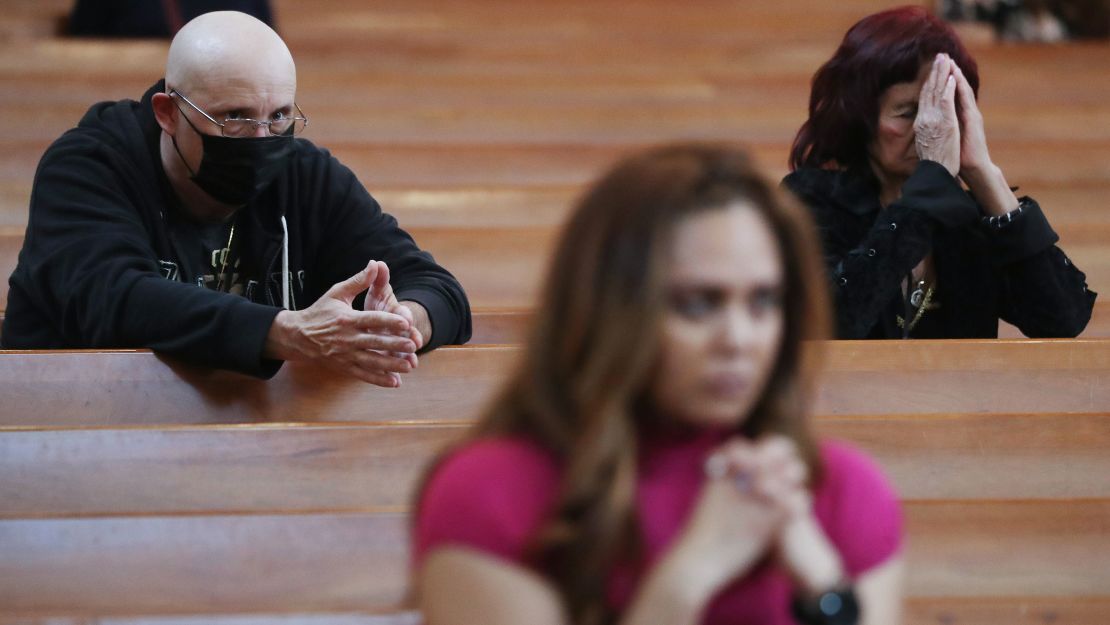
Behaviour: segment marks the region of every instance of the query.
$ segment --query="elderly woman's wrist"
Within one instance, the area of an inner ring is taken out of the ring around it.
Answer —
[[[970,186],[978,184],[985,184],[995,178],[1001,177],[1001,170],[992,161],[987,163],[975,165],[975,164],[962,166],[959,175]]]
[[[1018,209],[1018,200],[1006,180],[1000,168],[992,164],[984,171],[961,173],[961,177],[968,186],[972,194],[980,205],[987,216],[1001,216]]]

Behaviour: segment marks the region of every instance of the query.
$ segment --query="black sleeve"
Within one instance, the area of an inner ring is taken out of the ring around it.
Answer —
[[[991,244],[991,257],[1000,271],[1002,281],[999,308],[1001,318],[1019,328],[1026,336],[1036,338],[1053,338],[1074,337],[1082,332],[1091,316],[1097,294],[1087,288],[1085,276],[1055,244],[1059,240],[1039,205],[1030,198],[1021,198],[1021,215],[1001,228],[988,223],[981,225]]]
[[[273,375],[279,363],[261,359],[266,336],[278,309],[249,302],[243,298],[162,278],[149,233],[135,206],[138,182],[119,175],[121,164],[109,165],[110,157],[88,150],[60,149],[46,154],[35,178],[28,227],[20,260],[23,282],[35,309],[46,315],[71,346],[91,348],[150,348],[205,366],[231,369],[258,376]]]
[[[935,230],[942,227],[956,227],[970,223],[978,217],[978,207],[943,166],[931,161],[922,161],[903,186],[901,198],[880,211],[875,221],[860,239],[846,224],[850,216],[832,202],[826,191],[819,186],[806,184],[805,177],[792,174],[782,181],[811,209],[819,232],[835,305],[838,337],[846,339],[866,338],[893,297],[899,293],[901,281],[930,251]]]
[[[323,236],[331,243],[324,247],[316,265],[326,272],[325,282],[332,284],[347,278],[363,269],[370,260],[384,261],[390,269],[391,284],[398,300],[418,302],[427,310],[432,328],[432,337],[425,337],[424,352],[443,345],[465,343],[471,337],[471,315],[469,302],[462,287],[453,275],[435,262],[431,254],[420,249],[409,234],[400,228],[395,218],[384,212],[350,170],[333,158],[327,157],[329,186],[337,198]]]

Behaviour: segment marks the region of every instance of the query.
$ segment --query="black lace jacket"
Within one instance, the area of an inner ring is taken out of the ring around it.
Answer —
[[[810,208],[820,235],[835,302],[838,338],[997,338],[999,318],[1016,326],[1028,337],[1073,337],[1082,332],[1090,318],[1096,294],[1087,288],[1085,276],[1055,244],[1059,240],[1037,203],[1027,197],[1021,198],[1022,212],[1011,222],[1000,225],[984,222],[981,207],[941,165],[923,160],[902,188],[902,197],[885,208],[880,206],[878,182],[868,170],[800,169],[786,176],[782,183]],[[936,271],[935,309],[929,309],[910,333],[898,325],[898,317],[914,316],[905,301],[901,285],[911,270],[932,250]]]

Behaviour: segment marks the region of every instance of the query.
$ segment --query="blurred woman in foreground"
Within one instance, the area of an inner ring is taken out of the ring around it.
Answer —
[[[802,340],[823,338],[827,327],[825,286],[814,237],[803,211],[755,171],[744,154],[722,147],[688,145],[657,149],[628,158],[603,177],[580,201],[558,246],[523,362],[467,441],[438,459],[419,494],[414,529],[414,567],[421,608],[429,625],[474,623],[514,625],[620,623],[624,625],[852,623],[891,625],[899,621],[901,518],[896,497],[872,461],[843,443],[815,442],[807,417],[814,344],[803,350]]]

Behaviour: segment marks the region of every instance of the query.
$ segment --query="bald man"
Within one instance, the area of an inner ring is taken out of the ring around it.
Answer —
[[[446,343],[464,343],[470,336],[470,308],[461,286],[386,215],[348,169],[326,151],[296,136],[308,123],[296,100],[296,70],[289,50],[273,30],[254,18],[234,11],[204,14],[185,25],[170,45],[165,76],[138,101],[99,103],[46,151],[36,174],[25,241],[11,283],[2,336],[4,347],[21,349],[148,347],[198,364],[268,377],[286,360],[317,361],[375,384],[392,388],[418,363],[416,354]]]

